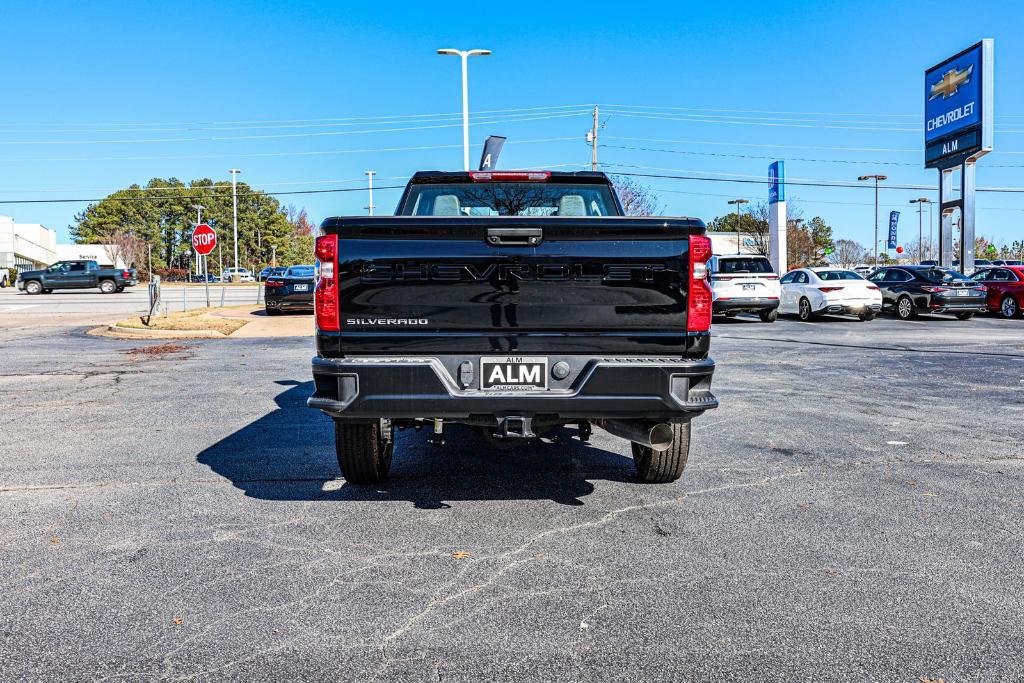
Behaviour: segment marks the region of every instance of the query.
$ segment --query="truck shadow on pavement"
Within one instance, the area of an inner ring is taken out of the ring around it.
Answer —
[[[396,432],[396,447],[389,480],[379,487],[349,485],[340,477],[333,444],[333,426],[329,418],[306,406],[306,400],[313,390],[313,382],[278,381],[288,388],[275,398],[278,408],[199,453],[196,459],[252,498],[279,501],[311,501],[340,503],[362,501],[408,501],[420,509],[445,509],[460,500],[547,500],[566,505],[584,505],[583,498],[594,491],[593,480],[633,482],[635,471],[631,458],[584,443],[575,438],[575,427],[554,430],[542,441],[504,450],[487,441],[478,430],[456,425],[446,428],[446,444],[440,448],[433,447],[427,430]]]

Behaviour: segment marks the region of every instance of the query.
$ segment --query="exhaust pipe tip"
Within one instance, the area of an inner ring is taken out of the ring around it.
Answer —
[[[650,447],[654,450],[659,451],[666,451],[671,447],[673,440],[673,432],[670,425],[663,423],[659,423],[651,427],[649,434]]]

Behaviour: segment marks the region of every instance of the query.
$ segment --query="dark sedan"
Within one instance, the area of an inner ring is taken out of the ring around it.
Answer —
[[[268,278],[265,283],[265,310],[268,315],[277,315],[286,310],[303,310],[312,312],[314,307],[315,267],[311,265],[289,266],[282,275],[274,275]]]
[[[934,266],[901,265],[880,268],[866,278],[880,287],[883,297],[883,310],[893,311],[898,318],[906,320],[914,317],[919,313],[950,313],[962,320],[970,319],[974,314],[986,311],[986,287],[958,271]]]

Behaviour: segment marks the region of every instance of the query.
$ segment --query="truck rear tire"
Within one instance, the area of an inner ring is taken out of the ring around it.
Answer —
[[[345,422],[335,420],[335,441],[337,457],[342,474],[348,483],[359,485],[370,485],[383,483],[387,478],[392,459],[394,439],[394,428],[382,421],[366,424]]]
[[[116,292],[117,286],[113,280],[102,280],[99,284],[99,289],[102,293],[106,294],[110,294]]]
[[[632,442],[632,450],[634,461],[640,480],[647,483],[668,483],[678,480],[684,471],[688,458],[690,443],[690,421],[679,423],[672,423],[673,440],[671,446],[666,451],[656,451],[648,447]]]

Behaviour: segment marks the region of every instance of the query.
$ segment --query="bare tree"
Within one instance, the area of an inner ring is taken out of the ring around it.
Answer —
[[[317,226],[316,221],[310,218],[305,208],[299,208],[292,204],[289,204],[282,208],[282,212],[288,221],[292,226],[295,234],[302,236],[317,235]]]
[[[853,240],[843,239],[835,240],[833,252],[827,257],[830,264],[842,268],[851,268],[863,262],[866,257],[866,248],[859,243]]]
[[[612,182],[626,216],[643,216],[662,215],[664,207],[655,193],[648,187],[639,183],[629,176],[612,176]]]
[[[98,235],[103,244],[104,250],[111,262],[116,267],[119,261],[130,267],[137,263],[142,262],[147,248],[145,240],[133,231],[118,227],[101,229]]]

